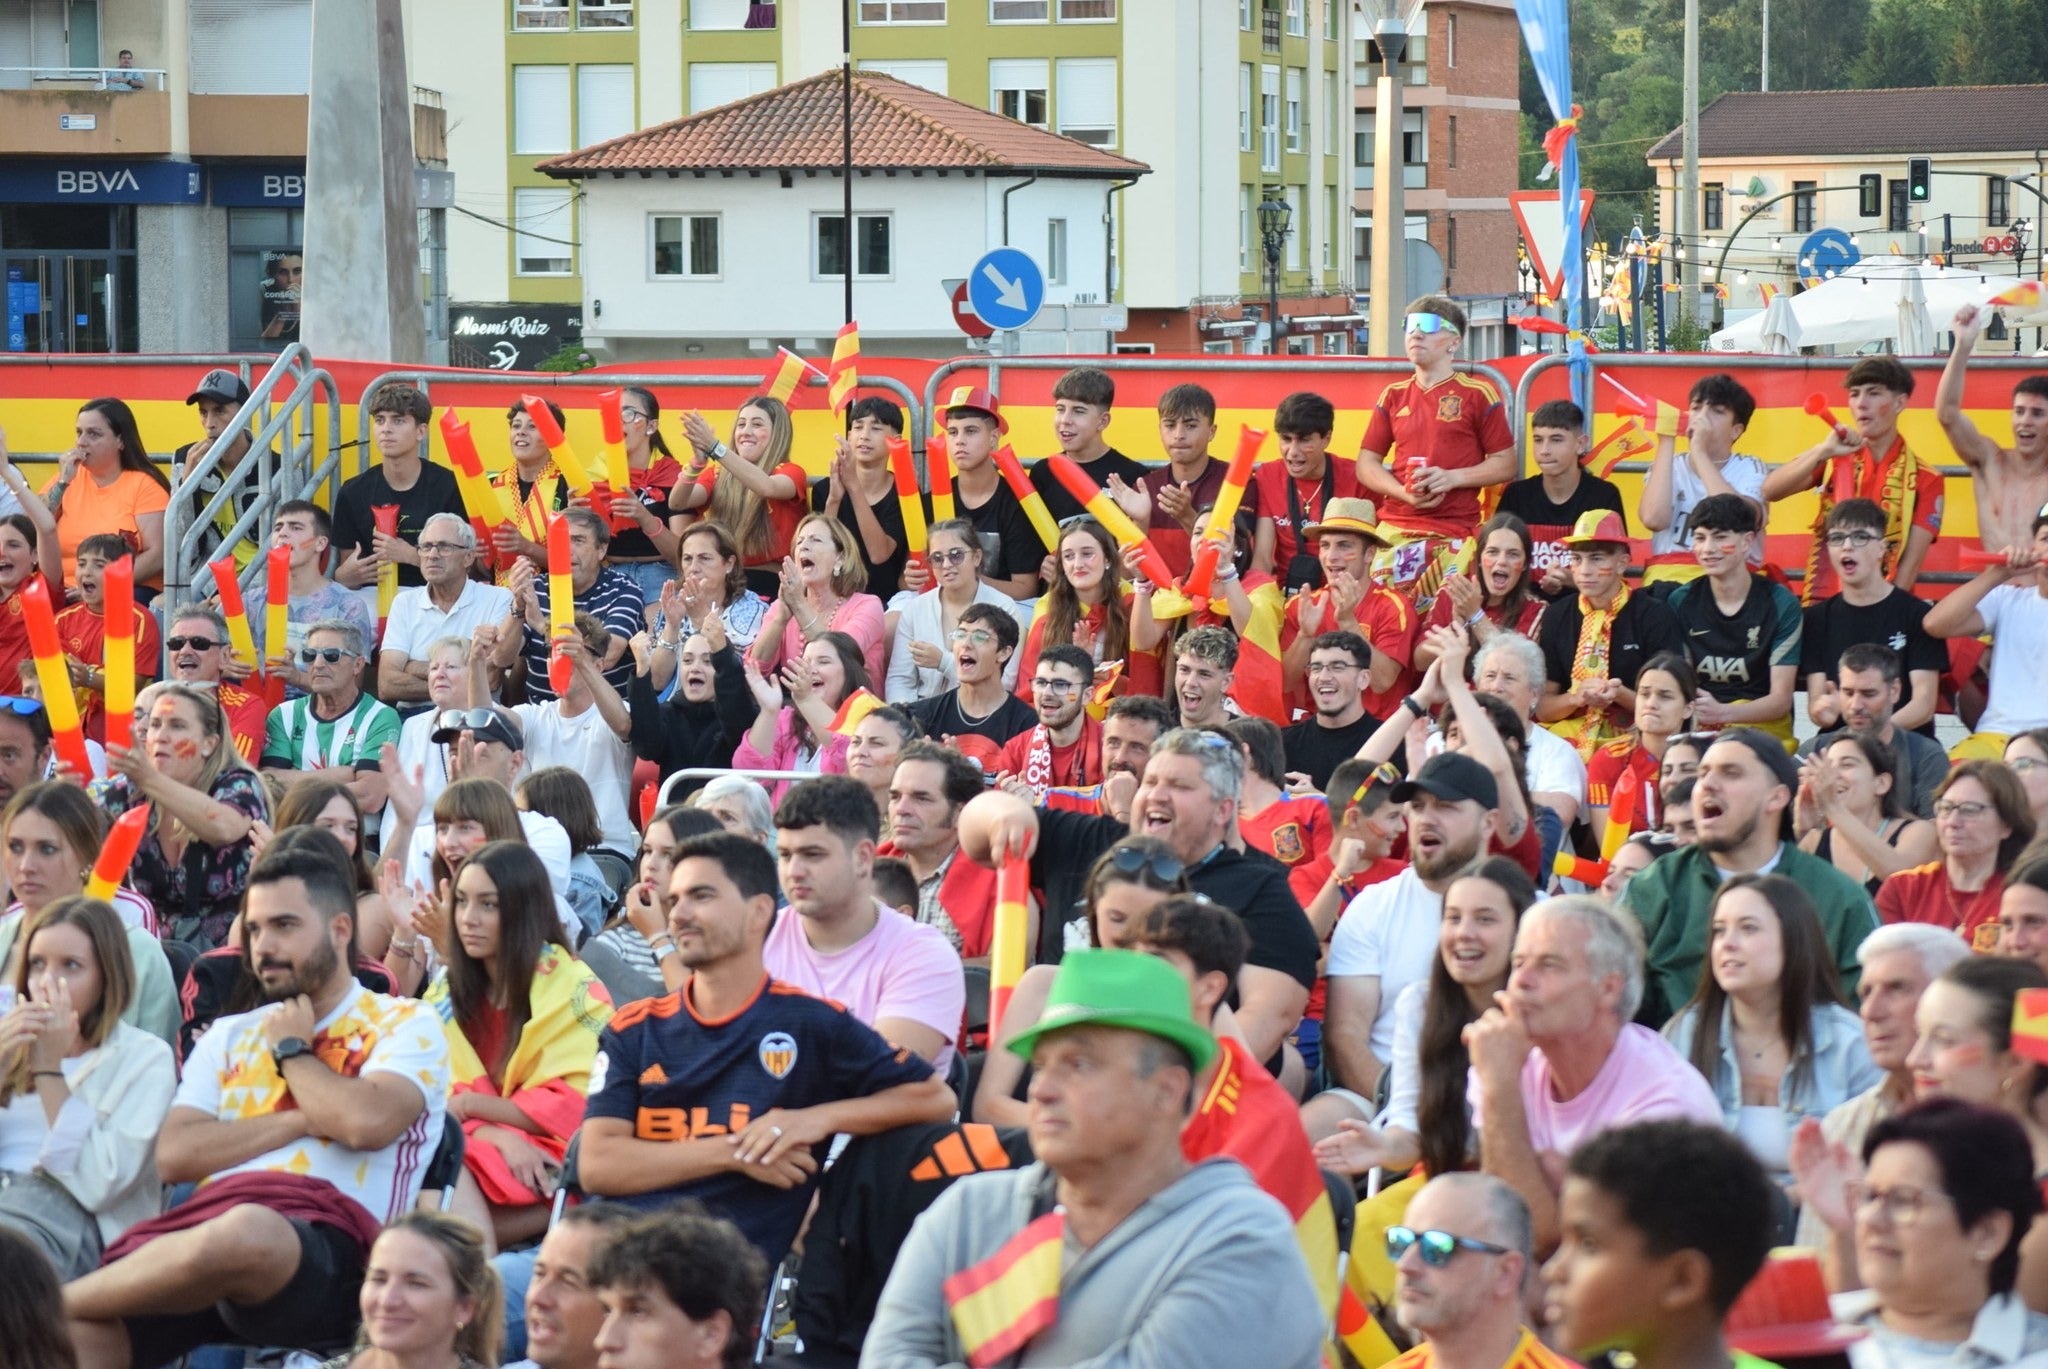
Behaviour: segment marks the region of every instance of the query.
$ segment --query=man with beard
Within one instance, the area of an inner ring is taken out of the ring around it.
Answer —
[[[810,1201],[824,1146],[837,1134],[864,1135],[952,1116],[955,1097],[924,1060],[885,1039],[843,1006],[771,977],[762,955],[775,914],[776,862],[761,844],[741,835],[719,832],[691,838],[674,852],[669,926],[689,977],[675,993],[629,1005],[604,1029],[594,1063],[580,1149],[582,1188],[651,1213],[687,1196],[734,1222],[772,1265],[786,1255]]]
[[[1325,518],[1304,530],[1314,540],[1325,587],[1300,593],[1289,599],[1281,627],[1282,679],[1290,705],[1303,706],[1314,692],[1314,680],[1306,674],[1311,650],[1331,632],[1349,633],[1367,645],[1356,683],[1364,711],[1382,719],[1398,700],[1397,689],[1410,673],[1419,618],[1411,603],[1392,590],[1373,583],[1374,555],[1387,547],[1389,534],[1377,523],[1374,505],[1370,499],[1331,499]]]
[[[1069,643],[1047,648],[1038,659],[1030,686],[1039,725],[1005,743],[999,770],[1028,786],[1032,802],[1042,802],[1053,787],[1083,788],[1101,783],[1104,777],[1104,726],[1088,716],[1086,709],[1093,683],[1093,660],[1087,651]]]
[[[1895,712],[1902,694],[1902,663],[1899,654],[1886,645],[1865,640],[1843,650],[1827,693],[1839,722],[1803,742],[1797,754],[1801,758],[1824,753],[1833,742],[1851,731],[1871,732],[1891,749],[1894,759],[1894,790],[1909,813],[1931,820],[1935,793],[1947,775],[1950,765],[1944,749],[1932,737],[1901,726]]]
[[[1038,720],[1031,707],[1004,688],[1003,671],[1018,647],[1019,629],[1014,615],[990,603],[974,603],[961,613],[951,641],[958,686],[906,706],[926,735],[955,747],[992,773],[1001,768],[1003,748],[1012,738],[1029,731]]]
[[[1631,881],[1623,901],[1640,922],[1647,947],[1648,977],[1641,1021],[1662,1023],[1689,999],[1699,981],[1708,935],[1709,908],[1719,887],[1736,874],[1775,873],[1796,881],[1813,901],[1845,992],[1856,992],[1859,970],[1855,952],[1878,922],[1867,892],[1829,862],[1799,850],[1791,839],[1791,804],[1799,783],[1798,771],[1777,740],[1756,729],[1736,728],[1721,732],[1702,758],[1691,801],[1697,841],[1655,862]]]
[[[1307,668],[1308,693],[1314,709],[1312,716],[1283,730],[1283,744],[1288,771],[1306,775],[1313,789],[1324,789],[1338,764],[1354,756],[1383,720],[1370,714],[1363,703],[1375,650],[1356,632],[1339,630],[1320,633],[1309,647]]]
[[[1174,646],[1174,687],[1181,728],[1211,728],[1223,726],[1233,715],[1225,708],[1238,657],[1237,636],[1220,626],[1201,626],[1188,631]]]
[[[962,807],[984,791],[982,772],[965,756],[927,739],[917,739],[904,746],[889,785],[890,840],[877,849],[879,856],[905,859],[917,883],[916,920],[943,933],[964,962],[986,964],[990,952],[996,896],[994,873],[987,867],[961,857],[956,824]],[[1042,661],[1039,676],[1048,673]],[[1026,942],[1035,940],[1035,926]]]
[[[1572,1362],[1550,1351],[1522,1321],[1527,1302],[1525,1283],[1534,1263],[1528,1207],[1509,1185],[1489,1175],[1458,1171],[1434,1177],[1413,1195],[1400,1225],[1386,1231],[1386,1245],[1396,1271],[1395,1313],[1403,1327],[1422,1341],[1391,1364],[1390,1369],[1572,1369]]]
[[[1237,985],[1236,1021],[1253,1056],[1278,1075],[1283,1042],[1299,1021],[1315,979],[1319,947],[1312,928],[1289,887],[1284,867],[1261,852],[1242,852],[1225,843],[1236,822],[1244,771],[1243,751],[1227,737],[1203,730],[1177,729],[1161,736],[1146,764],[1127,822],[1044,807],[1036,809],[1009,793],[994,790],[974,800],[960,816],[960,844],[972,859],[990,865],[1011,852],[1030,856],[1032,886],[1043,892],[1045,933],[1040,938],[1041,959],[1059,959],[1066,921],[1074,915],[1086,874],[1098,857],[1126,835],[1154,836],[1168,843],[1185,869],[1192,889],[1237,912],[1251,941]]]
[[[1056,786],[1048,792],[1043,802],[1050,808],[1128,820],[1129,804],[1150,754],[1158,739],[1177,725],[1174,710],[1165,700],[1151,695],[1127,695],[1110,701],[1102,725],[1102,783],[1077,788]]]
[[[269,708],[261,693],[243,687],[257,663],[233,660],[225,620],[218,610],[200,603],[181,606],[171,618],[166,643],[169,678],[182,683],[213,684],[230,724],[237,751],[253,764],[262,752]]]
[[[66,1288],[66,1311],[82,1363],[114,1367],[165,1364],[201,1345],[230,1344],[308,1348],[348,1339],[358,1323],[358,1290],[377,1227],[412,1209],[425,1163],[439,1143],[449,1082],[447,1039],[434,1012],[417,1000],[371,993],[345,968],[358,896],[350,862],[339,842],[329,837],[269,850],[250,870],[242,919],[248,953],[267,1005],[220,1020],[200,1038],[186,1064],[179,1091],[157,1141],[156,1163],[166,1183],[203,1182],[197,1194],[162,1217],[139,1224],[109,1249],[107,1263]]]
[[[1674,1117],[1722,1129],[1719,1106],[1704,1078],[1655,1031],[1633,1022],[1645,987],[1641,936],[1627,915],[1594,896],[1566,896],[1539,903],[1524,914],[1516,934],[1509,985],[1493,1007],[1463,1030],[1471,1064],[1468,1096],[1485,1172],[1511,1185],[1530,1208],[1534,1249],[1541,1253],[1556,1247],[1560,1230],[1558,1191],[1567,1159],[1584,1143],[1609,1128]]]
[[[52,755],[52,731],[47,712],[40,703],[32,700],[20,700],[0,711],[0,807],[11,802],[17,792],[51,775]],[[80,782],[91,777],[75,777]]]
[[[1313,1110],[1311,1134],[1327,1134],[1344,1115],[1369,1121],[1378,1111],[1371,1102],[1393,1052],[1394,1005],[1404,987],[1427,978],[1437,954],[1444,890],[1479,863],[1498,824],[1499,788],[1484,764],[1464,754],[1446,753],[1430,758],[1412,778],[1394,786],[1390,801],[1406,805],[1411,865],[1398,876],[1366,888],[1342,915],[1334,932],[1326,968],[1327,998],[1323,1036],[1335,1086]]]

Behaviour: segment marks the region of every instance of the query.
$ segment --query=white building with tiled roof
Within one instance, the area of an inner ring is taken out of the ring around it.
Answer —
[[[544,162],[542,172],[581,184],[585,343],[617,360],[675,356],[681,343],[709,356],[755,354],[793,340],[801,353],[825,351],[843,316],[845,244],[841,166],[841,75],[832,71]],[[853,76],[854,305],[864,342],[882,342],[895,354],[957,355],[964,341],[943,281],[964,279],[980,255],[1007,242],[1026,249],[1045,271],[1048,306],[1108,299],[1113,194],[1147,172],[1147,166],[872,71]]]

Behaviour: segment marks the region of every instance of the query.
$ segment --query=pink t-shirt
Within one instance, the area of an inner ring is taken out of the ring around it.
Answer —
[[[829,630],[845,633],[859,645],[872,685],[883,683],[886,677],[884,636],[885,616],[884,606],[875,595],[858,593],[851,596],[836,609],[829,623]],[[783,635],[765,673],[773,675],[788,661],[800,657],[807,640],[793,617],[786,622]]]
[[[814,950],[804,932],[802,917],[787,905],[779,911],[763,950],[769,976],[841,1004],[857,1019],[872,1026],[880,1019],[905,1019],[936,1030],[949,1044],[932,1063],[943,1076],[964,1022],[965,982],[960,958],[943,934],[877,902],[878,922],[873,931],[849,948],[828,954]]]
[[[1548,1060],[1540,1048],[1531,1052],[1521,1072],[1521,1093],[1533,1152],[1569,1156],[1584,1143],[1604,1131],[1642,1121],[1684,1119],[1721,1128],[1724,1124],[1721,1110],[1706,1080],[1658,1034],[1633,1022],[1624,1026],[1610,1055],[1589,1086],[1571,1100],[1559,1101],[1554,1092]],[[1480,1092],[1476,1074],[1471,1077],[1467,1090],[1477,1128],[1480,1109]]]

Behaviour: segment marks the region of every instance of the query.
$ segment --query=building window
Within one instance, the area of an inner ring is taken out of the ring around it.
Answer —
[[[2009,184],[2006,178],[1999,176],[1990,176],[1987,181],[1987,205],[1986,224],[1991,227],[2004,227],[2010,225]]]
[[[720,218],[716,215],[651,215],[652,243],[651,275],[658,279],[716,279],[720,274]]]
[[[946,0],[859,0],[859,22],[864,25],[944,23],[946,19]]]
[[[1457,220],[1454,214],[1446,217],[1446,237],[1445,266],[1447,271],[1457,270],[1458,258],[1458,243]]]
[[[948,95],[948,65],[945,59],[926,59],[922,60],[864,60],[859,63],[860,69],[889,75],[908,84],[942,95]]]
[[[513,67],[513,152],[520,155],[548,155],[571,151],[570,70],[567,66],[520,65]]]
[[[1278,67],[1268,65],[1261,68],[1260,114],[1261,146],[1261,169],[1268,172],[1278,171],[1280,159],[1280,72]]]
[[[518,31],[545,30],[566,30],[570,25],[570,12],[568,0],[515,0],[513,7],[513,30]]]
[[[1887,227],[1889,231],[1904,231],[1910,228],[1908,182],[1903,179],[1892,179],[1887,182]]]
[[[1252,151],[1252,135],[1253,69],[1250,63],[1241,63],[1239,86],[1239,120],[1240,152]]]
[[[1323,9],[1322,38],[1327,41],[1334,40],[1336,36],[1336,16],[1341,0],[1324,0]]]
[[[1041,129],[1048,128],[1049,94],[1047,64],[1044,60],[1014,59],[998,59],[990,62],[991,108],[997,113]]]
[[[1001,23],[1046,22],[1049,17],[1049,0],[990,0],[990,23]]]
[[[694,31],[729,31],[747,29],[749,18],[763,7],[754,0],[689,0],[689,28]]]
[[[1859,176],[1859,217],[1874,218],[1881,214],[1883,193],[1882,177],[1873,173]]]
[[[855,214],[855,279],[882,279],[892,276],[892,220],[889,214]],[[838,279],[844,277],[846,266],[845,221],[842,215],[814,215],[814,277]]]
[[[1336,268],[1335,256],[1336,244],[1340,228],[1340,210],[1336,186],[1326,186],[1325,191],[1325,220],[1321,234],[1322,252],[1322,265],[1326,270]]]
[[[636,128],[634,67],[627,65],[580,65],[577,69],[577,97],[576,120],[578,145],[586,147],[633,132]]]
[[[1249,185],[1240,185],[1239,225],[1240,246],[1239,259],[1241,273],[1249,273],[1252,269],[1254,227],[1253,190]]]
[[[1252,0],[1239,0],[1239,23],[1241,32],[1249,32],[1252,28],[1253,5]]]
[[[1063,286],[1068,284],[1068,221],[1063,218],[1047,220],[1047,244],[1045,262],[1045,281],[1048,286]]]
[[[1285,31],[1289,36],[1301,37],[1306,35],[1306,0],[1286,0]]]
[[[1446,164],[1448,168],[1457,168],[1457,115],[1447,115],[1446,124]]]
[[[1455,14],[1447,14],[1445,28],[1445,65],[1447,69],[1456,68],[1456,44],[1457,30]]]
[[[775,88],[777,74],[775,62],[759,63],[692,63],[688,65],[689,88],[688,110],[691,115]]]
[[[1323,149],[1326,156],[1333,157],[1337,156],[1341,144],[1340,95],[1343,88],[1336,72],[1326,70],[1323,75],[1326,100],[1325,133],[1323,137]]]
[[[1707,183],[1702,186],[1702,225],[1705,230],[1722,230],[1724,222],[1724,185],[1720,183]]]
[[[1402,156],[1405,165],[1414,166],[1426,165],[1428,158],[1425,116],[1422,111],[1403,111]]]
[[[577,21],[579,29],[620,29],[631,28],[633,24],[633,11],[632,0],[577,0]]]
[[[515,274],[522,276],[564,276],[572,273],[572,245],[574,221],[573,192],[567,189],[539,188],[518,188],[513,191]]]
[[[1303,218],[1304,186],[1287,186],[1284,191],[1284,198],[1290,208],[1289,227],[1285,237],[1284,256],[1284,269],[1289,272],[1299,272],[1303,264],[1302,241],[1307,225]]]
[[[1059,59],[1055,65],[1055,104],[1060,134],[1098,148],[1114,148],[1117,143],[1117,64],[1114,58]]]
[[[1058,17],[1061,22],[1093,22],[1114,21],[1117,16],[1116,0],[1059,0]]]
[[[1288,153],[1297,154],[1303,151],[1303,80],[1305,73],[1300,68],[1289,68],[1286,73],[1285,134],[1285,146]]]
[[[1795,181],[1792,186],[1795,192],[1792,202],[1792,231],[1802,233],[1810,233],[1816,228],[1816,193],[1817,183],[1812,181]]]

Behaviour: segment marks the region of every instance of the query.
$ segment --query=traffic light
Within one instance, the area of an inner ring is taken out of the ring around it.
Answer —
[[[1930,185],[1932,170],[1931,158],[1909,158],[1908,167],[1908,186],[1909,200],[1914,203],[1926,203],[1930,198]]]

